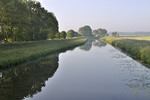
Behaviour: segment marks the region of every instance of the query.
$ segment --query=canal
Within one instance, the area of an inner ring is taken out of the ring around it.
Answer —
[[[25,100],[150,100],[150,69],[144,66],[137,61],[132,59],[132,58],[121,52],[117,49],[109,45],[102,41],[96,40],[90,40],[82,46],[76,48],[59,54],[55,54],[44,58],[40,58],[40,59],[31,63],[22,65],[12,69],[7,70],[0,72],[0,100],[20,100],[24,99]]]

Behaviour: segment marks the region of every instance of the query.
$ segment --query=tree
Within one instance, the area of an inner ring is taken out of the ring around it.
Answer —
[[[109,35],[108,34],[106,29],[103,29],[99,28],[101,29],[93,30],[93,35],[96,37],[101,37]]]
[[[112,35],[113,36],[115,36],[120,35],[116,32],[113,32]]]
[[[60,33],[58,31],[55,36],[55,37],[59,39],[60,37]]]
[[[68,34],[64,31],[63,31],[60,33],[60,37],[65,39],[67,35]]]
[[[74,30],[69,30],[67,33],[67,37],[74,37],[74,32],[75,34]]]
[[[78,37],[79,36],[78,32],[74,32],[74,37]]]
[[[80,28],[79,27],[78,33],[83,36],[92,36],[92,30],[90,26],[85,26]]]
[[[49,37],[50,38],[54,38],[56,33],[58,32],[58,22],[54,14],[48,11],[42,7],[41,6],[40,2],[35,1],[31,0],[0,0],[0,41],[6,41],[11,40],[12,42],[15,41],[30,41],[45,40]]]
[[[58,31],[58,22],[54,14],[52,13],[47,14],[50,16],[48,17],[50,22],[50,26],[51,26],[49,30],[48,38],[49,38],[53,39],[55,35]]]
[[[93,35],[95,35],[95,36],[99,34],[98,30],[93,30]]]

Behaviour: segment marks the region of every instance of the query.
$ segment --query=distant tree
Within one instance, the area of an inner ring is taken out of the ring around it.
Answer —
[[[99,37],[108,36],[107,30],[105,29],[101,29],[101,28],[97,30],[93,30],[93,35],[95,35],[95,37]]]
[[[68,34],[64,31],[63,31],[60,33],[60,37],[65,39],[67,35]]]
[[[79,36],[78,32],[74,32],[74,37],[78,37]]]
[[[55,37],[59,39],[60,37],[60,33],[58,31],[55,35]]]
[[[67,33],[67,37],[74,37],[74,33],[75,34],[74,30],[69,30]]]
[[[117,36],[120,35],[116,32],[112,32],[112,36]]]
[[[93,35],[95,36],[99,35],[99,34],[98,30],[93,30]]]
[[[78,33],[83,36],[92,36],[92,30],[90,26],[85,26],[80,28],[79,27]]]

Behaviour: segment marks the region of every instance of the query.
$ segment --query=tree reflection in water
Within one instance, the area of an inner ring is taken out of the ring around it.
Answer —
[[[31,97],[35,94],[41,91],[42,87],[46,86],[45,85],[45,81],[49,80],[47,79],[53,76],[58,67],[58,54],[56,54],[42,59],[39,61],[32,63],[16,67],[12,69],[10,69],[6,71],[1,72],[2,76],[1,78],[0,76],[0,100],[21,100],[25,98],[23,97]]]
[[[95,40],[93,43],[94,46],[101,47],[105,47],[107,45],[106,42],[99,40]]]
[[[80,49],[85,51],[89,51],[92,47],[92,42],[96,39],[88,39],[88,40],[84,45],[80,46]]]
[[[88,40],[84,45],[80,46],[80,49],[86,51],[90,51],[90,49],[92,48],[92,44],[94,46],[101,47],[105,47],[107,44],[103,41],[93,38],[89,38]]]

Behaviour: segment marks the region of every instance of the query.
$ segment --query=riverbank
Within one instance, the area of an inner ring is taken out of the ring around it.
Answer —
[[[20,43],[3,44],[0,44],[0,69],[4,69],[9,67],[13,67],[22,63],[28,62],[29,61],[38,59],[40,57],[44,56],[58,52],[60,52],[83,44],[88,40],[85,39],[72,39],[68,40],[54,40],[44,41],[36,42]]]
[[[130,54],[134,59],[138,59],[143,61],[145,63],[150,64],[150,41],[148,40],[144,40],[144,37],[142,41],[142,38],[139,39],[139,36],[138,39],[134,38],[131,39],[123,37],[112,37],[108,36],[110,37],[105,37],[101,39],[104,40],[108,43],[115,47],[117,47],[126,52]]]

